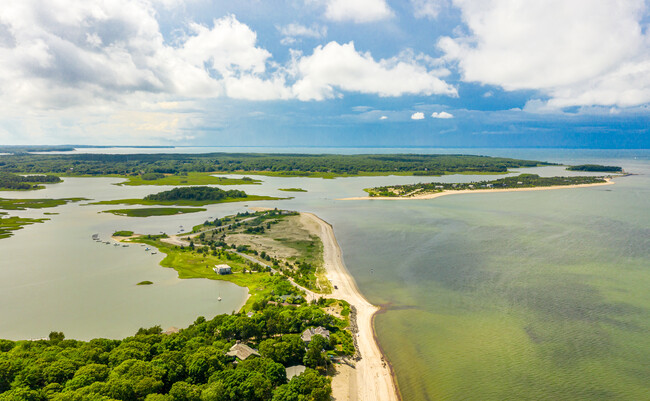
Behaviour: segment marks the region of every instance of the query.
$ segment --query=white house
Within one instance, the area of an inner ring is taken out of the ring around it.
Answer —
[[[220,275],[232,274],[232,271],[230,266],[226,264],[223,264],[219,265],[215,265],[214,269],[213,267],[214,272]]]

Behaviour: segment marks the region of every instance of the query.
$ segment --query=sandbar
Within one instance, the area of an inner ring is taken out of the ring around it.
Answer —
[[[432,199],[447,195],[466,194],[494,193],[505,192],[514,192],[535,191],[544,190],[567,189],[601,186],[614,184],[613,180],[607,178],[606,182],[586,184],[566,185],[562,185],[538,187],[512,188],[498,189],[479,189],[457,190],[446,190],[438,192],[419,195],[415,195],[406,197],[402,196],[388,197],[371,197],[369,196],[357,197],[340,198],[336,200],[415,200]]]

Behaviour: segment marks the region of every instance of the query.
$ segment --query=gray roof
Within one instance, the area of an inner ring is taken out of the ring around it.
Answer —
[[[303,373],[306,369],[306,367],[302,365],[297,365],[295,366],[287,367],[286,370],[286,376],[288,381],[295,376],[297,376]]]
[[[326,329],[320,326],[319,326],[315,328],[309,328],[304,331],[301,335],[302,340],[306,342],[310,342],[313,336],[316,335],[320,335],[325,338],[329,339],[330,332]]]
[[[225,355],[235,357],[241,360],[244,360],[251,356],[251,355],[260,356],[258,352],[254,349],[242,343],[237,343],[231,347],[229,352]]]

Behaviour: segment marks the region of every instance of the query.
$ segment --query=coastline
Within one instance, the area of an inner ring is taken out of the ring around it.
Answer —
[[[340,198],[335,200],[415,200],[432,199],[447,195],[466,194],[491,193],[512,192],[539,191],[544,190],[567,189],[583,188],[599,186],[612,185],[616,182],[609,178],[605,181],[607,182],[586,184],[566,185],[561,185],[541,187],[512,188],[500,189],[485,189],[463,190],[445,190],[440,192],[404,197],[399,196],[391,197],[369,197],[371,196],[356,197]]]
[[[386,401],[396,401],[400,400],[393,372],[389,364],[385,359],[377,341],[374,329],[374,317],[380,308],[367,301],[360,292],[353,278],[349,273],[343,262],[340,248],[337,242],[331,225],[312,213],[301,212],[301,217],[305,219],[305,223],[315,227],[323,243],[323,259],[327,277],[336,287],[331,294],[325,295],[325,297],[345,300],[357,309],[358,342],[359,352],[362,359],[356,363],[352,371],[343,375],[339,374],[333,377],[333,397],[337,400]]]

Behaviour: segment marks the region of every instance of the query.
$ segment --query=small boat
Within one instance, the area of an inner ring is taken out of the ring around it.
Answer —
[[[219,296],[218,299],[219,302],[223,299]]]
[[[125,244],[123,244],[122,247],[129,247],[129,245]]]
[[[153,252],[150,254],[154,255],[158,253],[157,252]]]
[[[147,247],[146,249],[145,247],[145,251],[149,251],[151,249]]]
[[[121,245],[117,243],[115,244],[113,245],[115,246],[119,246]]]

